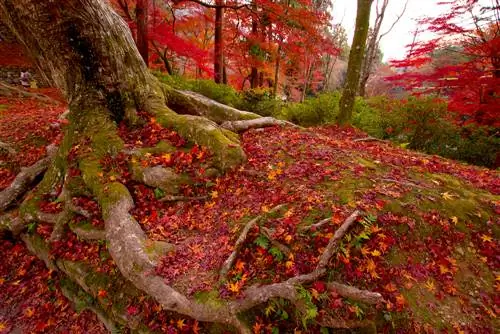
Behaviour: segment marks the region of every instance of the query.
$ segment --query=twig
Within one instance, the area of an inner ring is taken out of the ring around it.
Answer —
[[[244,242],[245,242],[247,235],[251,228],[263,218],[263,215],[259,215],[248,222],[243,229],[234,246],[234,250],[226,260],[223,265],[219,273],[220,277],[224,279],[227,275],[240,251]],[[268,214],[276,212],[284,206],[284,204],[276,206],[268,212]]]
[[[418,188],[429,188],[427,187],[410,182],[404,181],[400,181],[393,179],[388,178],[384,178],[379,180],[386,182],[394,183],[406,186]]]

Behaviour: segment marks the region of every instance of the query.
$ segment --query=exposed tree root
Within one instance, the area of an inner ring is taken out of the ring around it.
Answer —
[[[20,96],[24,97],[33,98],[40,101],[53,104],[57,104],[58,102],[48,96],[43,94],[30,92],[4,83],[0,82],[0,96],[4,96],[8,97],[15,96]]]
[[[288,255],[291,253],[291,250],[285,245],[279,242],[273,237],[274,231],[262,225],[261,230],[262,234],[268,239],[274,247],[278,248],[283,254]]]
[[[263,217],[263,215],[259,215],[248,222],[243,229],[238,238],[234,246],[234,250],[233,251],[223,264],[221,269],[218,275],[223,279],[225,279],[227,275],[238,255],[246,239],[249,232]],[[285,205],[281,204],[281,205],[276,206],[269,211],[269,213],[274,213],[280,209]]]
[[[159,201],[163,202],[167,202],[186,201],[201,201],[205,200],[209,198],[208,196],[195,196],[191,197],[187,196],[181,196],[167,195],[159,200]]]
[[[283,126],[287,125],[295,127],[299,127],[298,126],[290,122],[276,119],[272,117],[261,117],[256,119],[246,120],[226,121],[221,124],[221,127],[234,132],[243,132],[252,128],[260,128],[272,126]]]
[[[367,137],[359,138],[353,140],[353,142],[368,142],[372,141],[383,142],[388,142],[385,140],[380,139],[370,136]]]
[[[350,299],[368,304],[373,305],[377,304],[383,301],[382,294],[365,290],[361,290],[355,287],[343,284],[336,282],[329,282],[326,284],[326,288],[331,291],[334,291],[340,295],[346,298],[350,298]]]
[[[11,155],[13,155],[17,152],[16,151],[12,146],[12,145],[5,143],[0,141],[0,151],[5,151]]]
[[[255,119],[259,119],[262,117],[257,114],[237,109],[220,103],[208,98],[203,95],[190,91],[178,90],[166,88],[166,93],[167,105],[173,110],[180,114],[186,114],[200,116],[207,118],[218,124],[228,121],[246,120]]]
[[[303,231],[303,232],[311,229],[316,230],[332,221],[332,217],[328,217],[316,223],[306,226],[305,226],[300,230]]]
[[[50,153],[49,156],[42,159],[29,167],[22,168],[20,173],[16,177],[9,187],[0,192],[0,212],[4,211],[18,199],[22,195],[29,190],[31,185],[36,178],[41,174],[46,171],[53,158]]]

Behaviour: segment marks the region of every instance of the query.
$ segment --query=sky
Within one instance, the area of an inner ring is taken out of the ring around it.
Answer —
[[[405,46],[411,43],[413,38],[413,33],[417,27],[416,19],[428,16],[438,16],[441,12],[445,10],[446,6],[438,6],[436,3],[443,0],[408,0],[407,8],[404,15],[390,33],[381,40],[381,48],[383,52],[385,61],[392,59],[401,59],[405,57],[406,51]],[[356,0],[333,0],[333,7],[332,14],[334,23],[342,23],[348,34],[349,43],[351,43],[354,30],[357,2]],[[404,7],[406,0],[390,0],[381,30],[383,32],[387,31]],[[375,11],[373,6],[372,8],[371,23],[375,18]],[[489,0],[481,0],[480,3],[489,3]],[[429,38],[432,37],[428,35],[423,38]]]

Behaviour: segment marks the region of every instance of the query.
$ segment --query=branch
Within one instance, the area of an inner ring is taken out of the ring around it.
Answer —
[[[225,279],[241,249],[251,228],[263,218],[263,215],[259,215],[253,219],[248,222],[243,229],[234,246],[234,250],[226,260],[223,265],[221,269],[219,274],[221,278]],[[268,212],[268,214],[276,212],[284,206],[284,204],[276,206]]]
[[[409,0],[407,0],[400,15],[398,15],[396,19],[392,24],[390,28],[385,32],[380,35],[378,39],[378,42],[380,42],[380,40],[392,31],[392,30],[395,26],[400,20],[406,11]]]

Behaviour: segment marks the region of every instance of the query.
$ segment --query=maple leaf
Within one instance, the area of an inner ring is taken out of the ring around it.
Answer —
[[[7,327],[6,323],[2,322],[0,322],[0,332],[5,330]]]
[[[107,295],[107,291],[105,290],[101,290],[101,288],[98,292],[98,297],[101,298],[105,298]]]
[[[286,261],[285,264],[285,265],[287,269],[291,269],[294,265],[294,262],[289,260],[290,261]]]
[[[240,290],[240,285],[237,283],[239,282],[233,283],[228,282],[226,285],[229,291],[233,292],[234,293],[238,293]]]
[[[482,234],[481,237],[480,237],[483,242],[493,242],[493,240],[491,236],[484,234]]]
[[[370,249],[366,246],[364,246],[361,248],[361,252],[363,256],[365,256],[371,253]]]
[[[200,329],[198,323],[198,322],[196,319],[193,324],[191,330],[192,328],[193,333],[198,334]]]
[[[452,216],[454,217],[451,217],[451,220],[454,224],[455,225],[459,224],[458,223],[458,218],[456,216]]]
[[[378,250],[373,250],[371,253],[371,255],[375,257],[379,257],[381,254],[382,253]]]
[[[182,319],[180,319],[176,322],[177,328],[179,328],[181,331],[185,325],[186,326],[184,322],[186,320]]]
[[[451,271],[445,266],[440,264],[439,266],[439,270],[441,274],[451,273]]]
[[[429,291],[432,292],[436,291],[434,290],[436,289],[433,281],[429,279],[425,284],[425,288]]]
[[[0,285],[3,285],[5,281],[5,279],[4,278],[0,278]]]
[[[457,195],[449,193],[450,192],[443,192],[445,193],[441,193],[442,198],[445,200],[451,200],[456,197],[458,197]]]
[[[406,305],[406,301],[403,295],[400,294],[396,296],[396,304],[398,307],[402,308]]]
[[[24,313],[27,317],[31,317],[33,316],[35,312],[33,308],[31,307],[27,308],[24,312]]]
[[[262,330],[264,326],[261,324],[257,322],[256,322],[252,328],[254,334],[258,334],[261,333],[261,329]]]
[[[216,191],[212,191],[211,194],[211,198],[214,199],[218,197],[218,192]]]
[[[389,292],[395,292],[397,290],[396,285],[392,282],[388,283],[388,284],[384,286],[384,289]]]
[[[243,271],[245,266],[245,262],[240,260],[241,259],[238,259],[236,264],[235,267],[239,272]]]
[[[265,315],[269,317],[271,313],[275,312],[275,309],[273,304],[271,302],[265,309]]]

